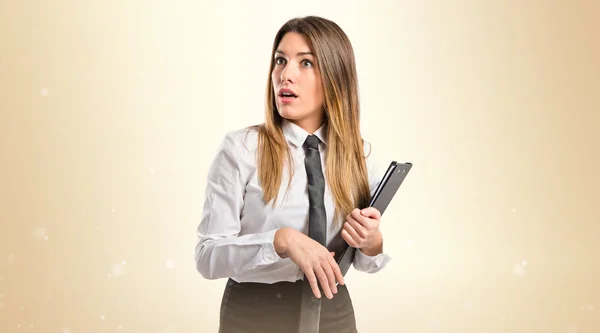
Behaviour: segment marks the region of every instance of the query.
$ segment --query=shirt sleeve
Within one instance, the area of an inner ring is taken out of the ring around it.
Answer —
[[[276,229],[261,233],[240,235],[241,227],[240,216],[244,202],[244,196],[247,172],[243,167],[241,144],[236,142],[234,134],[228,133],[223,140],[210,166],[208,174],[201,222],[197,228],[198,241],[195,250],[196,268],[203,277],[209,279],[214,279],[237,276],[279,261],[281,257],[276,253],[273,242]]]
[[[383,269],[392,258],[384,252],[373,256],[369,256],[363,253],[360,249],[356,249],[353,265],[356,270],[369,273],[375,273]],[[376,160],[373,153],[371,144],[365,141],[364,148],[365,146],[366,162],[371,195],[374,193],[381,180],[383,173]]]

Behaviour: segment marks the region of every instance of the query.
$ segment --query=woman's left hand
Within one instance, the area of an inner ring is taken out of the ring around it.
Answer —
[[[346,221],[343,226],[342,236],[349,245],[355,248],[360,248],[366,255],[374,255],[382,252],[382,235],[379,229],[381,213],[376,208],[372,207],[369,207],[361,210],[357,208],[352,211],[346,218]]]

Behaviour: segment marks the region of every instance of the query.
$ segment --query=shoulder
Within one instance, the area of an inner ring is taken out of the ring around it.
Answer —
[[[213,157],[209,173],[209,177],[217,179],[230,178],[232,172],[237,173],[241,181],[247,181],[247,177],[256,167],[256,159],[255,152],[257,148],[258,131],[251,127],[247,127],[229,131],[222,135],[219,145],[216,152]]]
[[[222,137],[220,144],[218,148],[216,157],[222,162],[231,163],[244,168],[253,168],[256,164],[256,153],[258,149],[258,129],[252,125],[248,127],[240,128],[226,132]]]
[[[258,129],[254,126],[247,127],[236,129],[225,133],[221,144],[223,149],[224,148],[233,150],[237,153],[243,153],[252,152],[256,151],[258,144]]]
[[[364,139],[363,140],[363,147],[364,157],[368,159],[369,159],[370,155],[371,157],[372,151],[372,144],[368,141]]]
[[[374,156],[374,149],[372,143],[364,139],[363,140],[363,156],[364,156],[368,174],[373,174],[374,170],[376,167],[376,162]]]
[[[367,170],[368,180],[370,185],[371,193],[374,191],[381,177],[381,169],[379,163],[377,159],[377,154],[371,142],[363,139],[363,148],[366,166]]]
[[[374,161],[374,157],[376,154],[376,150],[371,142],[364,139],[363,140],[363,155],[366,161],[368,168],[372,168]]]

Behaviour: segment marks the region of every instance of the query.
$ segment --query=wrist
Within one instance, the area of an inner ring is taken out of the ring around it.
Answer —
[[[287,253],[290,240],[292,236],[295,229],[291,228],[279,228],[275,233],[273,242],[276,253],[282,258],[288,258],[288,253]]]
[[[382,233],[379,231],[374,235],[373,240],[370,245],[366,247],[361,249],[361,250],[365,255],[370,256],[375,256],[379,254],[383,253],[383,240]]]

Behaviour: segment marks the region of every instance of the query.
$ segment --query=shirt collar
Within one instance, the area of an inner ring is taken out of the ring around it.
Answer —
[[[302,147],[306,139],[310,133],[294,123],[284,118],[282,121],[282,128],[284,135],[290,142],[298,147]],[[326,137],[326,132],[325,125],[323,125],[312,134],[316,135],[322,143],[327,144]]]

